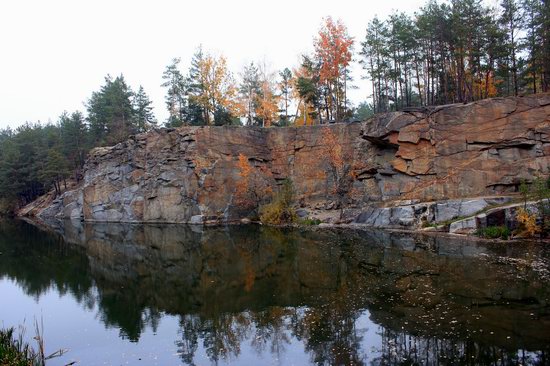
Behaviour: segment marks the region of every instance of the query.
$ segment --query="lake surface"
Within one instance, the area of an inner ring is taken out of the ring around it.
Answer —
[[[58,223],[47,229],[21,221],[1,221],[0,226],[0,326],[27,325],[27,339],[33,337],[34,319],[42,320],[47,352],[66,347],[70,352],[50,363],[59,366],[75,360],[78,365],[307,365],[448,365],[453,364],[550,365],[550,247],[539,244],[486,244],[440,237],[424,237],[378,231],[324,231],[278,229],[252,226],[207,229],[168,225],[133,225]]]

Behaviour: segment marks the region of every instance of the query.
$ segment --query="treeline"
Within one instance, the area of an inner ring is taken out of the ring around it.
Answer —
[[[472,101],[488,97],[526,94],[550,90],[550,0],[504,0],[495,8],[487,6],[480,0],[453,0],[442,2],[431,0],[413,16],[396,12],[383,21],[375,17],[366,27],[366,37],[358,43],[348,33],[344,24],[329,17],[324,19],[313,41],[313,52],[304,55],[298,66],[271,71],[266,62],[251,62],[236,73],[230,72],[225,57],[211,54],[199,47],[184,70],[178,57],[173,59],[161,76],[168,116],[164,126],[207,125],[281,126],[319,124],[337,121],[363,120],[374,113],[430,105]],[[150,99],[142,87],[132,90],[121,75],[115,78],[106,77],[104,85],[90,97],[86,104],[86,112],[63,113],[55,123],[28,123],[14,130],[8,129],[0,131],[0,202],[9,207],[26,204],[50,189],[60,194],[69,177],[79,182],[86,154],[92,147],[116,144],[133,134],[145,131],[157,125]],[[356,109],[349,101],[348,90],[354,86],[349,64],[356,61],[362,64],[372,92]],[[353,56],[356,42],[360,45],[354,61]]]
[[[152,112],[151,102],[141,85],[135,93],[126,83],[123,76],[114,77],[107,76],[104,84],[99,91],[93,93],[87,104],[87,116],[78,111],[71,113],[63,112],[55,123],[27,123],[14,130],[8,128],[0,131],[0,212],[8,212],[19,206],[29,203],[37,197],[52,189],[58,194],[67,187],[67,178],[78,182],[82,177],[81,171],[87,154],[90,149],[97,146],[113,144],[125,139],[131,134],[146,130],[157,124]]]
[[[162,86],[166,88],[165,102],[169,113],[167,125],[175,127],[186,124],[193,125],[213,125],[242,124],[249,126],[287,126],[291,124],[308,124],[347,120],[352,117],[353,111],[347,97],[347,85],[350,80],[349,65],[352,59],[353,40],[348,34],[346,28],[341,21],[335,21],[325,17],[313,44],[315,50],[312,54],[303,56],[303,63],[291,71],[288,67],[279,71],[270,70],[264,62],[246,64],[236,77],[228,69],[225,57],[212,55],[199,48],[193,57],[187,71],[182,72],[179,58],[174,59],[165,69]]]
[[[382,21],[376,17],[368,24],[366,38],[361,44],[361,62],[368,73],[372,90],[372,106],[375,113],[409,107],[472,101],[495,96],[506,96],[550,91],[550,0],[502,0],[498,8],[486,7],[481,0],[451,0],[447,2],[430,1],[413,16],[397,13]]]
[[[354,119],[364,119],[373,113],[400,110],[410,107],[467,102],[491,97],[543,92],[550,91],[550,0],[502,0],[497,7],[488,6],[481,0],[452,0],[445,2],[431,0],[413,15],[394,13],[384,20],[375,17],[367,26],[365,38],[360,43],[356,59],[363,66],[372,94],[355,109],[350,104],[347,93],[353,81],[349,71],[355,42],[342,22],[326,18],[314,39],[312,53],[303,55],[301,63],[292,69],[286,68],[278,72],[269,71],[264,64],[247,64],[238,74],[239,83],[228,70],[225,58],[212,56],[198,49],[186,73],[180,70],[180,59],[176,59],[167,67],[163,76],[167,90],[166,103],[170,115],[169,122],[171,126],[220,124],[241,124],[262,126],[316,124]]]

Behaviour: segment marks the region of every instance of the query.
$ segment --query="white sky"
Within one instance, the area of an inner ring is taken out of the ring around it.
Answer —
[[[365,1],[337,0],[294,1],[286,0],[254,1],[250,0],[139,1],[101,0],[91,1],[67,0],[0,0],[0,128],[17,126],[27,121],[56,121],[62,111],[85,110],[84,103],[103,83],[106,74],[117,75],[123,73],[130,86],[135,90],[141,83],[153,101],[155,114],[161,123],[167,118],[164,102],[164,89],[160,87],[163,70],[173,57],[181,57],[182,72],[186,73],[191,57],[198,45],[202,44],[205,51],[226,55],[232,72],[237,75],[245,63],[264,60],[275,70],[298,65],[301,53],[312,51],[312,41],[325,15],[342,19],[351,35],[356,39],[356,53],[368,22],[376,14],[383,18],[395,9],[413,14],[426,0]],[[349,94],[355,104],[366,98],[368,81],[361,79],[362,70],[356,64],[352,75],[358,88]]]

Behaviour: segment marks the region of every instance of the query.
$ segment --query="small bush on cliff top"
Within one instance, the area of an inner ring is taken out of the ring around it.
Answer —
[[[274,225],[281,225],[294,223],[297,219],[297,215],[295,209],[292,207],[294,194],[293,186],[291,180],[287,179],[283,183],[281,188],[271,203],[264,205],[260,207],[260,219],[262,223]]]

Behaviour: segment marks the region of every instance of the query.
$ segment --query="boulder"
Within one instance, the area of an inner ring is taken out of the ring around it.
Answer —
[[[477,224],[476,217],[471,217],[466,219],[457,221],[451,223],[449,227],[449,233],[462,234],[470,234],[476,231],[477,229]]]
[[[196,225],[203,225],[204,223],[204,216],[202,215],[193,215],[189,220],[189,224]]]

